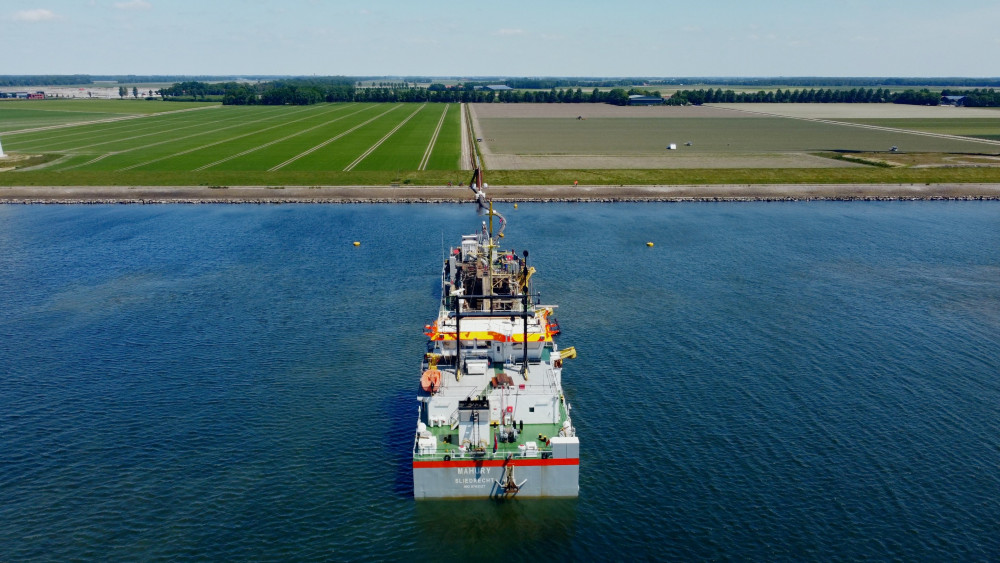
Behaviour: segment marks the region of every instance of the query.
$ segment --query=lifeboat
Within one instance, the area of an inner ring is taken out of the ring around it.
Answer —
[[[441,381],[441,374],[440,370],[434,369],[429,369],[424,371],[421,377],[421,386],[424,391],[435,393],[440,389]]]

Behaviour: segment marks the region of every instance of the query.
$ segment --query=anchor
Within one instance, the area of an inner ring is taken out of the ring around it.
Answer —
[[[496,487],[496,495],[498,498],[516,495],[527,481],[527,479],[522,480],[520,483],[516,482],[514,474],[513,454],[509,454],[506,458],[504,475],[502,480],[494,480]]]

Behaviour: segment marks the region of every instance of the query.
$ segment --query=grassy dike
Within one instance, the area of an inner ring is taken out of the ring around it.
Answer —
[[[496,185],[571,185],[575,182],[585,185],[796,184],[888,184],[983,183],[1000,183],[1000,168],[975,167],[949,168],[895,168],[865,167],[861,168],[798,169],[693,169],[617,170],[491,170],[486,173],[486,182]],[[176,171],[147,172],[141,171],[114,172],[102,171],[49,171],[42,169],[31,171],[9,171],[0,173],[0,186],[331,186],[428,186],[463,185],[469,182],[471,171],[365,171],[337,172],[319,171],[298,172],[294,171],[262,172],[215,171],[188,172]]]

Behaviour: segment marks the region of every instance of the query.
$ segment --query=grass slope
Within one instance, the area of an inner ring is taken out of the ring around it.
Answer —
[[[556,170],[488,171],[485,178],[493,185],[572,185],[575,180],[582,185],[780,184],[837,184],[860,183],[922,184],[939,183],[1000,183],[1000,168],[889,168],[866,167],[834,169],[707,169],[647,170]],[[97,186],[108,185],[131,186],[162,186],[263,185],[267,186],[314,185],[388,185],[396,183],[411,185],[442,186],[450,183],[461,186],[469,181],[469,173],[465,171],[332,171],[304,171],[252,172],[207,170],[202,172],[160,171],[97,172],[75,169],[61,172],[42,169],[35,171],[0,173],[0,186]]]

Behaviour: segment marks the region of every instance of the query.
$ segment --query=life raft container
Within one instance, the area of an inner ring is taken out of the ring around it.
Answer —
[[[421,377],[421,386],[424,391],[435,393],[440,389],[441,381],[441,374],[440,370],[434,369],[429,369],[424,371]]]

